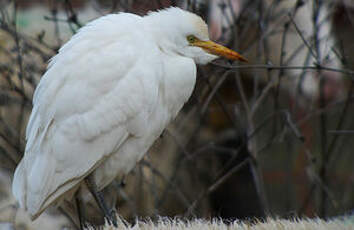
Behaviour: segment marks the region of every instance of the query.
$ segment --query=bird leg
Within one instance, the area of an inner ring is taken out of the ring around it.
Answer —
[[[121,188],[124,188],[126,185],[126,179],[125,174],[121,180],[120,185]]]
[[[85,212],[81,197],[80,198],[79,191],[77,191],[75,195],[75,200],[78,214],[80,227],[80,230],[83,230],[88,227],[87,226],[85,222],[86,222],[86,212]]]
[[[103,197],[103,195],[101,191],[98,191],[97,185],[95,183],[92,176],[90,174],[89,176],[85,178],[86,185],[93,196],[99,207],[104,214],[105,220],[106,218],[109,223],[109,224],[113,224],[116,227],[118,227],[117,222],[116,216],[114,210],[109,210],[109,209]]]

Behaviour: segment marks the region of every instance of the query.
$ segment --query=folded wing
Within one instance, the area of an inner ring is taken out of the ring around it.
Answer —
[[[91,172],[126,140],[132,134],[127,125],[129,121],[152,110],[158,93],[157,86],[152,77],[149,86],[144,81],[149,76],[157,73],[142,71],[137,67],[142,62],[141,57],[147,58],[139,48],[131,44],[131,39],[141,39],[148,43],[148,38],[136,32],[130,34],[131,28],[140,31],[139,17],[131,14],[119,14],[106,16],[87,25],[66,44],[52,60],[47,71],[41,80],[35,92],[33,110],[26,131],[27,144],[24,157],[16,170],[13,183],[13,193],[23,207],[27,209],[34,219],[50,204],[55,201],[66,192],[79,184],[82,179]]]

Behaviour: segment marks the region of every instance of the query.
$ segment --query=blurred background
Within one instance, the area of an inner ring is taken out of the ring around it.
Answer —
[[[177,118],[166,130],[146,156],[127,178],[125,186],[117,181],[108,186],[104,192],[109,201],[126,220],[133,221],[137,217],[176,216],[190,218],[199,217],[203,218],[220,217],[226,220],[261,218],[268,216],[287,218],[297,216],[329,218],[350,213],[354,206],[354,156],[353,152],[354,136],[353,103],[354,53],[354,3],[350,0],[174,0],[120,0],[0,0],[0,226],[9,226],[13,229],[64,229],[73,228],[70,214],[63,208],[49,210],[32,223],[29,218],[18,206],[11,193],[11,183],[14,170],[22,156],[25,144],[24,132],[31,109],[33,92],[46,68],[48,61],[68,39],[89,21],[108,13],[129,12],[144,15],[149,11],[175,6],[197,13],[208,23],[211,39],[238,51],[250,61],[246,64],[232,63],[220,59],[206,66],[199,66],[197,84],[193,95]],[[99,223],[102,219],[94,201],[87,199],[90,221]]]

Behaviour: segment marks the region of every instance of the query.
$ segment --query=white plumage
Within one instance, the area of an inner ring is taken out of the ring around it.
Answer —
[[[52,59],[35,92],[33,100],[33,109],[26,131],[27,143],[24,156],[16,170],[13,183],[13,192],[20,205],[27,210],[34,220],[49,205],[63,198],[71,199],[66,196],[77,189],[87,175],[92,174],[99,189],[105,188],[114,178],[128,173],[142,157],[168,124],[175,117],[192,93],[196,79],[196,63],[204,64],[214,59],[219,55],[234,59],[243,59],[234,52],[209,41],[207,26],[199,16],[176,8],[170,8],[141,17],[133,14],[124,13],[107,15],[89,23],[68,41]]]

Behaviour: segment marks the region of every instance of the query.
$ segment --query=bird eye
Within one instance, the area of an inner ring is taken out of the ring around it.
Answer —
[[[197,38],[193,35],[189,35],[187,36],[187,40],[190,44],[191,43],[195,42]]]

